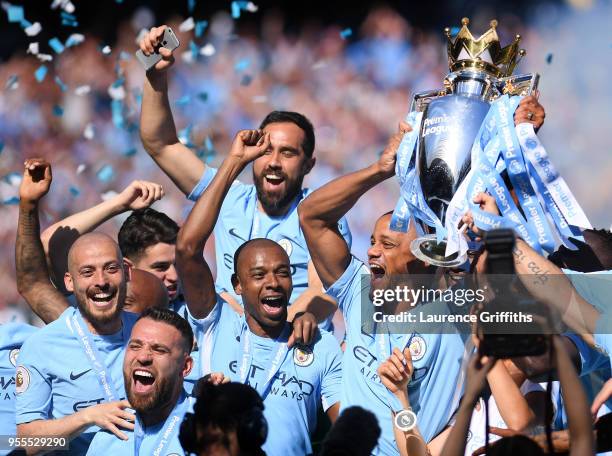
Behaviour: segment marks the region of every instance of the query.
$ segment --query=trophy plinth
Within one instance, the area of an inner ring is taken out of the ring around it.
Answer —
[[[413,240],[410,246],[412,252],[419,260],[438,267],[455,268],[465,263],[467,256],[459,256],[457,252],[449,256],[445,256],[446,245],[447,245],[446,241],[438,242],[435,234],[429,234]]]

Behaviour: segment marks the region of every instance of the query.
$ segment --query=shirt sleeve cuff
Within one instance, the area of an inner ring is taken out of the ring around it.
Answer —
[[[206,189],[216,174],[217,170],[218,169],[207,166],[205,171],[199,181],[187,197],[190,201],[196,201],[199,197]]]

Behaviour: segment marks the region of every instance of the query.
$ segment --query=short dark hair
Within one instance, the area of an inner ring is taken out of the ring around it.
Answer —
[[[133,260],[144,253],[147,248],[159,243],[175,244],[180,226],[165,214],[150,208],[135,211],[128,217],[122,225],[118,234],[118,243],[123,256]]]
[[[194,339],[193,332],[188,322],[177,313],[167,308],[148,308],[142,313],[138,319],[138,321],[147,318],[158,322],[162,322],[174,327],[181,333],[184,342],[183,347],[188,355],[192,351]]]
[[[309,119],[300,113],[289,111],[271,111],[264,119],[261,123],[259,128],[262,129],[268,124],[289,122],[294,124],[301,128],[304,132],[304,140],[302,143],[302,147],[305,153],[309,158],[313,156],[315,145],[315,137],[314,128]]]

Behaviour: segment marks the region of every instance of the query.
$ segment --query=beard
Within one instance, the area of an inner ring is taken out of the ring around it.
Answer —
[[[133,409],[140,414],[146,414],[156,410],[169,401],[172,396],[172,385],[168,380],[168,378],[164,378],[159,375],[156,375],[155,386],[152,393],[144,395],[134,393],[132,389],[133,381],[132,375],[128,376],[124,374],[126,391],[128,400]]]
[[[99,326],[103,326],[112,322],[118,317],[122,310],[124,305],[126,293],[126,285],[122,284],[114,291],[116,303],[112,309],[100,311],[89,305],[88,302],[87,290],[83,291],[79,291],[75,290],[74,294],[77,304],[79,310],[85,319],[91,323],[94,327]]]
[[[302,187],[304,176],[300,175],[295,179],[291,180],[284,172],[272,172],[268,170],[264,170],[258,177],[253,170],[253,179],[256,189],[257,197],[265,211],[275,213],[289,205],[294,198],[298,195]],[[282,177],[285,184],[285,189],[279,193],[266,192],[264,189],[263,182],[266,174],[274,174]]]

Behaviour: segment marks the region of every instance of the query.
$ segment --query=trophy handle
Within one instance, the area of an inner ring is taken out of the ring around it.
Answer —
[[[436,90],[431,90],[415,94],[409,111],[423,112],[429,103],[434,99],[443,96],[447,95],[448,92],[444,89],[440,89]]]
[[[528,73],[530,74],[516,75],[499,79],[498,86],[501,93],[510,95],[511,96],[516,95],[525,96],[530,95],[536,91],[538,86],[540,75],[537,73]]]

